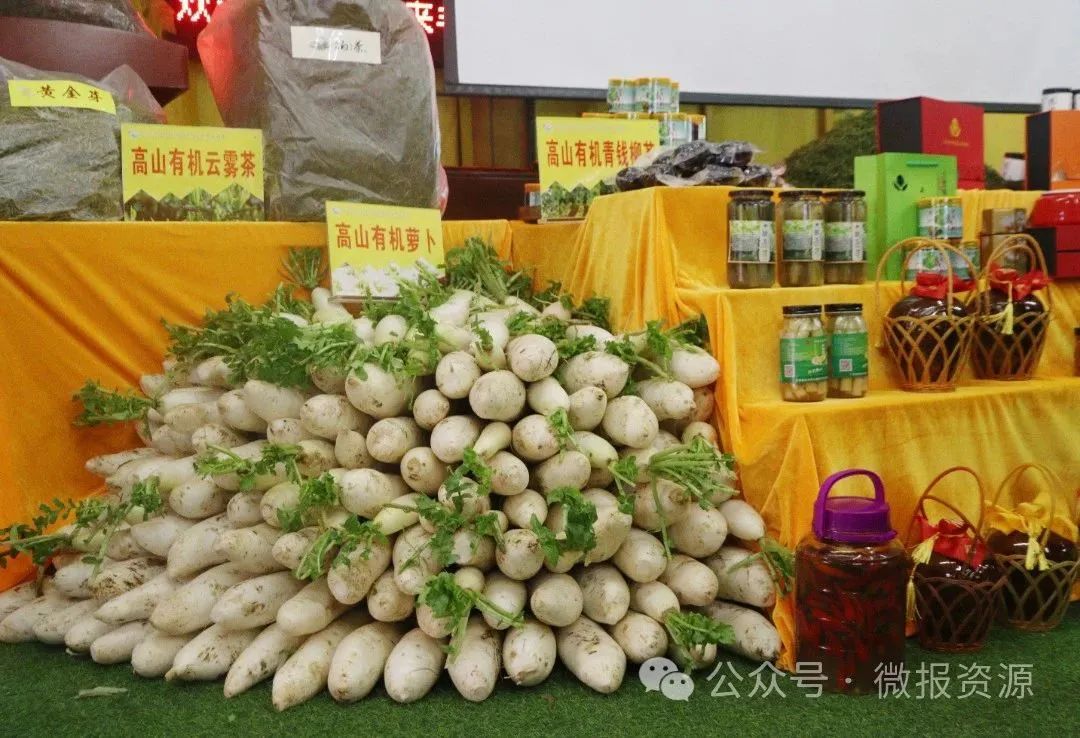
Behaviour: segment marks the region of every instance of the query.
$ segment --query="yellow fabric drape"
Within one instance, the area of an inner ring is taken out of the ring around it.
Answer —
[[[280,261],[289,246],[326,246],[326,225],[277,223],[193,224],[147,223],[85,224],[42,224],[0,223],[0,354],[5,357],[0,378],[0,512],[0,527],[29,518],[40,501],[83,497],[101,483],[82,468],[88,457],[139,445],[129,427],[74,428],[71,422],[78,410],[69,398],[90,377],[109,387],[135,387],[141,374],[159,371],[167,338],[160,321],[195,323],[208,307],[219,306],[230,291],[249,300],[262,300],[280,281]],[[506,221],[444,223],[444,239],[447,247],[460,244],[470,234],[490,240],[505,259],[510,255],[510,230]],[[27,572],[26,561],[0,571],[0,591]]]

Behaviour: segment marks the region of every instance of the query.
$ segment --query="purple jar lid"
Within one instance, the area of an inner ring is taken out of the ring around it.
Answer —
[[[831,475],[822,485],[815,504],[813,523],[813,532],[819,539],[852,544],[881,544],[893,539],[897,534],[891,527],[889,517],[889,507],[884,498],[884,486],[880,477],[871,471],[863,469],[851,469]],[[853,476],[867,476],[873,481],[875,494],[873,498],[846,496],[828,496],[833,485],[841,480]]]

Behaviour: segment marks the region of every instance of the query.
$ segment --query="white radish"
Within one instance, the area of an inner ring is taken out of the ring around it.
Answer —
[[[103,478],[108,477],[118,472],[120,467],[129,462],[158,456],[158,452],[152,448],[144,447],[125,451],[91,457],[84,465],[87,471]]]
[[[184,405],[174,408],[163,415],[163,422],[178,433],[190,435],[201,426],[208,424],[216,424],[222,422],[216,399],[214,401]]]
[[[588,457],[577,451],[565,451],[537,465],[533,471],[533,485],[538,488],[540,492],[546,493],[561,487],[568,487],[579,489],[585,486],[591,473],[591,468]]]
[[[583,492],[583,497],[595,506],[597,513],[597,519],[594,525],[596,544],[593,548],[586,552],[583,561],[587,565],[611,559],[627,537],[632,527],[632,516],[619,510],[618,501],[611,493],[601,489],[590,489]]]
[[[613,625],[623,618],[629,608],[630,600],[630,592],[627,583],[616,567],[606,564],[598,564],[580,569],[575,576],[583,597],[583,613],[591,619],[602,624]]]
[[[664,573],[667,563],[663,543],[649,533],[635,528],[630,531],[623,544],[612,558],[612,561],[625,576],[632,581],[642,583],[656,580]]]
[[[607,408],[608,396],[604,390],[598,387],[586,386],[567,396],[569,405],[568,416],[571,426],[577,431],[591,431],[600,425],[602,421]]]
[[[585,324],[576,324],[568,327],[567,332],[567,338],[572,339],[577,339],[591,336],[596,339],[596,344],[602,350],[608,343],[614,339],[614,335],[610,332],[598,326]]]
[[[366,601],[368,611],[374,620],[382,622],[399,622],[408,618],[413,614],[415,607],[415,601],[413,596],[400,590],[396,583],[393,571],[389,570],[383,573],[375,582],[368,594]]]
[[[583,605],[583,592],[574,578],[566,574],[547,573],[540,576],[534,581],[529,601],[530,610],[537,619],[551,627],[562,627],[570,625],[581,616]]]
[[[449,473],[447,465],[439,459],[429,447],[420,446],[407,450],[400,463],[401,478],[409,488],[427,495],[433,495],[444,482]]]
[[[297,469],[302,476],[309,477],[317,477],[337,466],[334,445],[322,439],[308,439],[299,442],[300,452],[296,458]]]
[[[365,438],[367,450],[373,459],[379,462],[393,464],[399,463],[407,451],[422,445],[424,440],[422,431],[416,423],[411,418],[388,418],[378,421],[372,425]]]
[[[281,418],[299,418],[305,399],[304,395],[297,390],[283,387],[259,380],[249,380],[243,387],[243,398],[250,410],[268,423]]]
[[[481,617],[473,616],[469,621],[464,634],[457,645],[458,650],[454,657],[448,661],[447,669],[452,682],[462,697],[471,702],[481,702],[492,694],[500,674],[500,654],[502,642],[501,634],[487,625]]]
[[[740,499],[729,499],[718,506],[719,511],[727,522],[728,529],[733,536],[745,541],[757,541],[766,536],[766,528],[763,520],[760,515],[751,505]]]
[[[326,687],[334,652],[344,638],[356,629],[371,622],[371,618],[361,610],[346,614],[317,633],[309,636],[304,642],[275,673],[272,688],[272,701],[275,709],[281,711],[302,703],[312,698]]]
[[[633,519],[636,526],[644,530],[659,531],[662,527],[676,524],[685,518],[692,504],[685,490],[678,485],[664,478],[651,483],[639,484],[634,490],[634,506]]]
[[[575,356],[564,363],[560,369],[560,378],[564,387],[571,396],[571,413],[574,409],[573,394],[586,387],[596,387],[602,390],[609,399],[618,396],[624,388],[629,377],[630,366],[614,355],[600,351],[590,351]]]
[[[375,336],[375,324],[369,316],[361,316],[353,320],[353,330],[354,334],[362,343],[373,344]]]
[[[712,416],[716,406],[715,388],[713,384],[693,389],[695,404],[695,408],[690,417],[691,422],[704,422],[709,420]]]
[[[348,555],[346,565],[336,565],[331,568],[328,574],[329,589],[338,601],[345,604],[355,604],[365,597],[377,578],[388,568],[391,560],[390,546],[381,541],[375,540],[367,547],[361,545]]]
[[[352,372],[346,380],[345,391],[350,402],[363,413],[378,419],[399,416],[407,408],[409,401],[416,393],[416,381],[409,379],[400,379],[371,363],[365,363],[360,370]]]
[[[168,374],[161,373],[159,374],[145,374],[140,376],[139,383],[140,390],[148,397],[158,397],[166,393],[171,387],[171,381]]]
[[[255,413],[246,405],[242,390],[232,390],[220,396],[217,401],[218,409],[224,425],[237,431],[262,434],[266,432],[267,422]]]
[[[602,427],[607,437],[615,444],[637,448],[649,447],[659,432],[659,424],[655,414],[641,398],[633,396],[621,396],[609,401],[602,422]]]
[[[321,391],[328,394],[343,394],[344,392],[346,374],[342,370],[336,367],[309,367],[308,372],[310,378],[313,384]]]
[[[105,551],[106,558],[116,561],[122,561],[137,558],[146,558],[150,553],[137,544],[133,537],[129,526],[120,526],[109,541]]]
[[[226,561],[226,556],[215,551],[214,547],[219,535],[231,527],[227,517],[223,515],[218,515],[202,521],[183,531],[176,539],[168,553],[167,570],[170,576],[175,579],[181,579]]]
[[[101,604],[96,608],[95,617],[102,622],[114,625],[120,625],[127,622],[147,620],[159,603],[172,594],[180,585],[163,573],[128,591]]]
[[[528,406],[534,413],[544,416],[548,416],[559,410],[570,411],[570,396],[555,377],[547,377],[531,384],[527,388],[526,397]]]
[[[512,435],[512,444],[514,452],[525,461],[534,462],[541,462],[552,457],[561,450],[561,442],[547,417],[539,415],[529,415],[519,421],[514,425]]]
[[[660,623],[648,616],[638,612],[629,612],[610,629],[611,635],[622,649],[631,663],[640,664],[652,658],[662,656],[667,652],[669,641],[665,628]]]
[[[523,627],[510,629],[506,634],[503,642],[502,655],[504,667],[508,677],[518,686],[531,687],[541,683],[547,679],[554,667],[557,656],[556,638],[554,633],[550,627],[532,618],[527,618]]]
[[[393,535],[408,527],[416,524],[419,520],[418,499],[422,496],[413,492],[396,498],[381,509],[373,519],[373,523],[383,534],[388,536]]]
[[[273,559],[281,566],[290,570],[295,570],[299,565],[302,558],[320,533],[318,527],[307,527],[295,532],[283,534],[275,543],[272,550]]]
[[[88,653],[93,641],[117,628],[119,626],[103,622],[90,614],[85,615],[73,624],[64,635],[64,643],[68,649],[77,653]]]
[[[306,636],[323,629],[349,608],[338,601],[331,594],[326,578],[321,578],[306,586],[281,606],[276,615],[277,624],[287,633],[298,636]]]
[[[133,525],[130,529],[132,537],[137,544],[151,555],[163,558],[167,556],[171,547],[182,533],[194,525],[194,521],[175,515],[168,514],[151,518]]]
[[[223,394],[221,389],[202,387],[186,387],[167,391],[157,399],[156,410],[163,416],[178,407],[191,404],[216,401]]]
[[[498,451],[488,461],[488,465],[492,472],[492,478],[491,489],[494,493],[506,496],[516,496],[527,489],[530,477],[529,470],[525,463],[515,455],[505,451]]]
[[[700,606],[708,604],[717,598],[718,587],[717,576],[710,567],[685,555],[677,554],[672,556],[664,573],[660,578],[676,595],[682,606]]]
[[[659,581],[653,581],[644,583],[635,583],[630,587],[631,597],[630,606],[631,610],[644,614],[659,622],[664,622],[669,612],[679,612],[681,607],[676,594],[666,585]]]
[[[443,356],[438,363],[435,373],[435,381],[438,391],[445,397],[451,400],[467,398],[475,382],[480,378],[482,372],[472,355],[464,351],[454,351]]]
[[[265,626],[274,621],[281,606],[300,591],[304,586],[304,582],[295,578],[291,571],[282,571],[255,577],[235,585],[222,594],[211,610],[211,620],[230,630],[241,630]]]
[[[578,450],[585,454],[589,460],[592,471],[607,470],[609,465],[617,461],[619,456],[614,446],[601,436],[587,431],[576,431],[574,435],[574,444]]]
[[[297,507],[299,500],[299,487],[294,482],[282,482],[265,491],[259,501],[262,521],[273,527],[281,527],[279,512]]]
[[[37,581],[29,581],[15,586],[7,590],[0,594],[0,621],[24,605],[28,604],[38,597],[38,592]]]
[[[400,477],[394,477],[372,469],[354,469],[344,473],[339,480],[341,505],[350,512],[368,519],[374,518],[383,507],[408,490],[404,485]]]
[[[530,529],[512,529],[503,534],[503,547],[496,550],[496,562],[500,571],[508,577],[520,581],[526,581],[530,579],[540,570],[544,562],[544,553],[536,536]]]
[[[233,528],[243,528],[253,526],[264,521],[261,512],[261,493],[255,492],[251,493],[235,493],[230,499],[226,509],[226,516]]]
[[[718,447],[718,438],[716,430],[710,423],[700,422],[693,422],[688,424],[681,434],[682,443],[689,444],[695,437],[700,437],[710,444]]]
[[[285,481],[285,470],[283,464],[279,464],[269,473],[256,476],[249,491],[264,491],[275,485]],[[231,453],[242,459],[254,461],[259,459],[263,454],[268,443],[264,441],[256,441],[231,449]],[[219,486],[232,492],[240,489],[240,478],[234,473],[227,474],[215,475],[211,478]]]
[[[339,394],[322,394],[307,399],[301,408],[299,416],[305,430],[316,436],[332,440],[336,439],[341,431],[358,429],[361,421],[361,415],[349,402],[347,398]]]
[[[174,488],[169,494],[168,502],[172,511],[181,516],[190,520],[202,520],[220,513],[225,510],[232,492],[218,487],[211,479],[197,478],[186,482]]]
[[[512,372],[504,370],[495,370],[482,375],[473,385],[469,393],[469,404],[476,416],[482,419],[508,422],[516,419],[525,407],[526,393],[524,384]]]
[[[133,648],[130,658],[133,671],[138,675],[147,678],[161,678],[168,672],[180,650],[194,638],[194,634],[172,635],[159,631],[152,627],[147,630],[144,638]]]
[[[395,539],[392,552],[393,569],[395,581],[399,589],[408,594],[413,595],[419,594],[427,580],[441,569],[428,544],[432,537],[432,533],[425,531],[420,524],[405,530]]]
[[[501,422],[493,422],[485,425],[474,445],[473,449],[479,457],[486,460],[511,445],[512,435],[510,426]]]
[[[191,434],[177,431],[170,426],[162,425],[152,429],[150,436],[151,445],[162,454],[170,456],[178,456],[195,452]]]
[[[475,418],[471,416],[449,416],[438,423],[431,432],[430,446],[434,454],[445,463],[458,463],[463,459],[464,451],[474,445],[483,429],[483,425]]]
[[[712,507],[704,509],[695,504],[688,506],[685,517],[669,527],[668,531],[672,546],[681,553],[700,559],[710,556],[718,551],[726,539],[728,531],[728,523],[720,510]]]
[[[483,593],[484,597],[501,610],[510,613],[518,613],[523,612],[527,598],[527,591],[526,586],[523,582],[512,579],[500,573],[492,573],[486,577]],[[485,612],[483,617],[489,626],[498,630],[505,630],[511,627],[512,623],[500,616]]]
[[[94,662],[101,664],[115,664],[129,662],[136,646],[144,639],[151,629],[149,624],[143,620],[124,624],[109,632],[102,635],[93,641],[90,647],[90,655]]]
[[[454,558],[454,562],[460,566],[475,567],[481,570],[486,571],[494,567],[495,558],[495,543],[493,539],[479,534],[469,528],[461,528],[453,534],[452,554]]]
[[[409,327],[406,318],[400,315],[392,314],[384,317],[375,325],[373,336],[373,342],[376,346],[391,343],[398,343],[405,337]]]
[[[304,636],[289,634],[276,624],[271,624],[261,631],[237,657],[226,674],[224,686],[224,697],[229,698],[242,693],[273,675],[304,642]]]
[[[200,630],[211,624],[211,611],[218,598],[227,590],[236,584],[249,578],[249,574],[234,564],[228,563],[212,568],[179,587],[161,601],[150,615],[150,622],[157,629],[171,635],[182,635]]]
[[[196,455],[206,455],[212,447],[233,448],[242,445],[247,442],[247,437],[223,424],[206,424],[196,429],[191,435],[191,444]]]
[[[189,374],[188,379],[191,384],[209,387],[229,388],[231,371],[223,356],[214,356],[202,361],[193,368]]]
[[[430,432],[438,423],[449,415],[450,409],[450,400],[436,389],[429,389],[420,393],[413,402],[412,411],[414,419],[421,428]]]
[[[53,611],[36,621],[33,628],[34,637],[40,642],[55,645],[64,643],[67,632],[84,617],[92,614],[98,608],[98,603],[92,600],[81,600],[73,603],[62,609]]]
[[[506,347],[506,355],[509,369],[524,382],[536,382],[551,376],[559,365],[559,354],[555,343],[543,335],[530,334],[520,336],[511,340]]]
[[[167,681],[179,680],[190,681],[213,681],[226,674],[242,652],[253,642],[260,632],[259,627],[242,630],[228,630],[220,624],[214,624],[201,632],[178,651],[172,667],[164,676]]]
[[[748,562],[745,560],[754,555],[749,551],[735,546],[724,546],[713,556],[704,561],[716,576],[718,583],[717,597],[763,608],[771,608],[776,602],[775,586],[767,566],[759,558]]]
[[[670,369],[674,379],[687,385],[693,389],[712,384],[719,378],[720,366],[715,357],[703,350],[695,348],[677,348],[673,351],[670,363]]]
[[[428,311],[429,316],[434,320],[456,326],[464,326],[468,320],[471,304],[476,294],[469,290],[457,290],[446,301]]]
[[[163,572],[166,568],[160,564],[157,559],[147,558],[139,558],[119,562],[104,568],[90,580],[89,587],[92,596],[99,601],[104,601],[115,597],[133,589]]]
[[[354,430],[346,430],[339,433],[336,438],[334,447],[335,457],[339,465],[346,469],[368,468],[373,466],[375,462],[367,450],[365,437],[360,433]]]
[[[85,599],[91,597],[90,582],[95,574],[96,564],[85,562],[80,559],[57,570],[53,578],[53,583],[57,592],[66,597],[77,599]]]
[[[665,379],[655,378],[640,382],[637,387],[637,394],[646,403],[656,416],[658,420],[681,420],[689,417],[694,411],[695,407],[693,390],[681,382]]]
[[[405,627],[396,623],[374,622],[359,627],[342,639],[333,655],[327,681],[328,691],[335,700],[348,703],[359,700],[367,696],[383,677],[383,671],[390,654],[405,632]]]
[[[735,634],[731,644],[723,644],[722,647],[755,662],[772,662],[779,656],[782,644],[777,628],[765,617],[755,610],[721,601],[716,601],[701,608],[701,612],[708,617],[730,626]]]
[[[626,667],[626,656],[615,640],[600,626],[583,616],[571,625],[557,630],[556,637],[558,656],[563,663],[582,683],[600,693],[609,694],[617,690],[622,683]]]
[[[227,560],[240,566],[253,575],[260,575],[278,571],[283,567],[273,558],[273,546],[282,534],[280,530],[263,522],[249,527],[226,530],[220,534],[215,544],[218,551],[226,556]]]
[[[386,661],[383,675],[385,688],[390,698],[399,703],[411,703],[423,697],[433,688],[441,673],[446,660],[446,655],[441,641],[430,637],[418,628],[408,632],[395,644]]]
[[[517,528],[529,528],[533,517],[541,521],[546,520],[548,513],[548,505],[544,496],[533,490],[527,489],[520,493],[503,500],[502,511],[507,517],[510,523]]]
[[[280,445],[294,445],[304,440],[308,440],[318,437],[306,429],[300,418],[279,418],[270,422],[267,427],[266,436],[268,442]]]
[[[0,623],[0,642],[7,643],[15,643],[28,642],[35,639],[34,628],[39,621],[53,613],[59,612],[76,601],[57,594],[40,596],[16,609],[5,617]]]

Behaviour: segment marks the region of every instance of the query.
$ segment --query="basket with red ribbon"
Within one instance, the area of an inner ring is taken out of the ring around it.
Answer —
[[[1008,238],[991,255],[983,275],[986,286],[975,301],[978,313],[975,328],[975,338],[972,350],[972,364],[976,377],[983,379],[1006,380],[1026,380],[1032,377],[1041,357],[1051,319],[1052,302],[1044,257],[1036,242],[1025,233]],[[1007,263],[1028,263],[1033,268],[1025,272],[999,266]]]
[[[909,292],[896,303],[882,319],[884,344],[899,370],[901,388],[910,391],[953,391],[956,379],[968,358],[975,319],[970,313],[968,301],[959,296],[974,289],[973,281],[959,279],[953,270],[952,263],[967,263],[971,273],[975,273],[974,266],[961,251],[942,241],[914,238],[897,243],[881,257],[877,275],[877,303],[880,314],[882,271],[893,251],[900,249],[906,253],[901,272],[906,274],[909,261],[917,254],[930,250],[939,251],[938,263],[945,264],[945,272],[919,272]],[[901,281],[901,291],[908,292],[908,282]]]
[[[944,471],[932,480],[918,501],[908,532],[907,544],[910,548],[913,566],[909,590],[909,618],[915,620],[920,645],[928,650],[959,653],[976,651],[982,648],[995,616],[1002,573],[981,535],[983,511],[986,499],[985,487],[976,473],[967,467],[957,466]],[[964,473],[974,479],[978,516],[974,522],[938,490],[942,480]],[[927,510],[928,501],[942,512],[935,519]]]

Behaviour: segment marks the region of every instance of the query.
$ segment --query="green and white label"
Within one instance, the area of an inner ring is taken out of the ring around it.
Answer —
[[[771,263],[775,261],[775,229],[773,221],[757,220],[734,220],[729,222],[729,262]]]
[[[832,222],[825,224],[825,260],[831,262],[860,262],[865,261],[865,224],[861,222]]]
[[[943,253],[934,248],[922,248],[915,252],[907,263],[906,279],[914,280],[918,272],[930,272],[944,274],[948,271]]]
[[[781,374],[780,381],[784,384],[798,384],[825,381],[828,377],[828,361],[825,335],[800,338],[781,338],[780,343],[780,354]]]
[[[824,237],[824,222],[820,220],[786,220],[783,224],[783,257],[785,261],[821,261],[823,257]]]
[[[829,352],[830,364],[830,373],[833,378],[847,378],[866,377],[868,373],[868,335],[864,332],[859,333],[835,333],[831,336]]]

